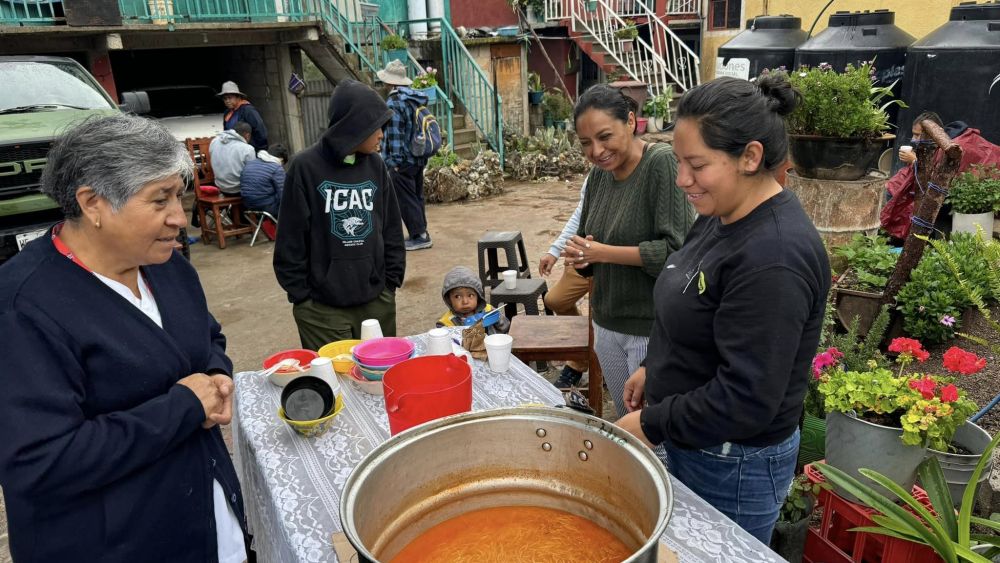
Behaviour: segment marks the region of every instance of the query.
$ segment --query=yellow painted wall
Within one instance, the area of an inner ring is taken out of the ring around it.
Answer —
[[[813,32],[814,35],[825,29],[830,15],[837,11],[856,11],[886,9],[895,12],[895,25],[919,39],[948,21],[951,8],[964,0],[835,0],[819,19]],[[801,18],[803,29],[807,31],[816,17],[828,0],[743,0],[743,15],[742,22],[757,15],[771,15],[790,14]],[[702,80],[708,80],[715,77],[715,61],[719,47],[734,36],[736,32],[706,32],[702,42]]]

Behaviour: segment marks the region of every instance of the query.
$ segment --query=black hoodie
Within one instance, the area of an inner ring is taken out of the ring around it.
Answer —
[[[279,224],[273,263],[277,280],[288,294],[289,301],[296,304],[310,299],[332,307],[353,307],[371,302],[387,287],[392,291],[402,285],[405,267],[405,252],[400,212],[387,170],[379,154],[357,154],[353,165],[344,162],[354,149],[389,120],[392,113],[374,90],[354,80],[345,80],[338,85],[330,99],[329,128],[318,142],[295,157],[289,167],[280,209]]]

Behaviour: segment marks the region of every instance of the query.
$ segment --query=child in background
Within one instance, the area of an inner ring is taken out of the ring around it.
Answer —
[[[482,320],[487,334],[506,333],[509,328],[509,323],[501,311],[494,309],[491,305],[487,304],[482,284],[478,277],[468,268],[461,266],[456,266],[446,275],[442,290],[442,297],[448,309],[437,322],[437,327],[465,326],[471,326]]]

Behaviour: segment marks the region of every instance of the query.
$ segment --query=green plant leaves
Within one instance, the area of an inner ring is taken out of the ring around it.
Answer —
[[[878,102],[891,94],[891,87],[877,87],[873,85],[872,68],[868,63],[859,67],[848,65],[844,72],[838,73],[831,69],[805,68],[788,73],[789,81],[802,94],[802,101],[788,118],[791,133],[839,137],[876,137],[889,128],[886,108],[893,103],[903,103],[895,101],[879,106]]]

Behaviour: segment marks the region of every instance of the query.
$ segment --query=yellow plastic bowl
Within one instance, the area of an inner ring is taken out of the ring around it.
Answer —
[[[287,418],[283,409],[279,407],[278,414],[279,418],[285,422],[300,434],[306,437],[315,437],[324,434],[332,425],[335,418],[343,409],[343,398],[341,394],[336,400],[334,409],[332,413],[322,418],[310,421],[296,421]]]
[[[355,364],[350,350],[355,346],[361,343],[361,340],[343,340],[331,343],[325,345],[318,350],[318,356],[330,358],[332,361],[334,369],[337,373],[344,374],[348,374]]]

